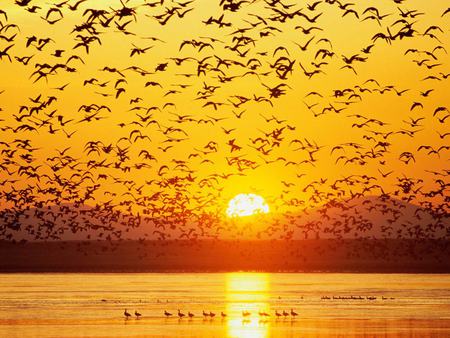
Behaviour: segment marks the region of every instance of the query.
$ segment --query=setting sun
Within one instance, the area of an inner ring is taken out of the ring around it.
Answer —
[[[267,213],[269,212],[269,207],[265,201],[263,197],[255,194],[239,194],[229,201],[228,207],[226,212],[229,217],[239,217],[248,216],[256,214]]]

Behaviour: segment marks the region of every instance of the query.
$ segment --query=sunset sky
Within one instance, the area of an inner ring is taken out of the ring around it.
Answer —
[[[0,12],[0,206],[4,210],[13,208],[14,213],[3,212],[3,219],[11,221],[13,214],[23,221],[24,210],[65,205],[79,211],[79,203],[105,211],[149,218],[149,222],[162,219],[169,226],[160,233],[186,233],[195,221],[203,229],[191,231],[206,236],[219,236],[245,220],[227,219],[227,203],[238,193],[253,193],[263,197],[270,208],[270,214],[256,218],[271,222],[320,207],[332,201],[344,201],[359,195],[370,196],[390,195],[442,215],[448,213],[449,118],[449,24],[448,1],[425,2],[417,0],[377,2],[346,4],[335,1],[320,2],[312,9],[305,3],[270,1],[244,1],[235,9],[229,1],[95,1],[68,1],[9,0],[3,2]],[[5,222],[2,237],[17,231],[11,223]],[[288,233],[296,224],[279,225],[279,233]],[[63,232],[76,232],[71,224],[65,224]],[[143,231],[153,236],[155,228],[147,225]],[[59,217],[47,216],[53,223]],[[379,38],[380,33],[394,38]],[[95,10],[105,13],[94,17]],[[448,219],[443,219],[448,233]],[[301,29],[312,28],[308,34]]]

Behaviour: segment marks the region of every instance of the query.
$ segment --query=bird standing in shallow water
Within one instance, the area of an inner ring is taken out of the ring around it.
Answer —
[[[248,311],[242,311],[242,316],[245,317],[245,318],[250,316],[252,314]]]

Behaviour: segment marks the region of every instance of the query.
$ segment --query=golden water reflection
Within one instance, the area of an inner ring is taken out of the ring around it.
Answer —
[[[258,313],[263,312],[270,313],[269,301],[270,293],[270,275],[265,273],[231,273],[226,275],[226,287],[227,313],[229,317],[227,324],[227,333],[228,337],[244,337],[261,338],[270,336],[270,321],[261,319]],[[248,317],[244,318],[242,314],[243,310],[251,313]]]

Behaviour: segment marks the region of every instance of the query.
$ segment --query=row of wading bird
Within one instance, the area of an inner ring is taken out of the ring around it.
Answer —
[[[278,312],[278,310],[275,310],[274,315],[276,318],[287,317],[291,316],[293,318],[297,317],[299,314],[292,309],[288,312],[284,310],[282,312]],[[178,308],[177,312],[178,319],[187,318],[191,318],[195,317],[195,314],[189,311],[187,314],[182,312]],[[204,309],[202,312],[203,318],[214,318],[217,314],[210,311],[205,313]],[[251,317],[251,312],[245,310],[241,312],[243,318],[247,318]],[[265,318],[270,317],[269,313],[262,311],[258,312],[259,317]],[[174,314],[165,310],[163,315],[167,318],[172,317]],[[130,314],[126,308],[124,314],[126,319],[133,317],[131,313]],[[219,316],[223,319],[229,317],[226,313],[222,311]],[[135,317],[138,319],[142,317],[142,314],[135,310]]]

